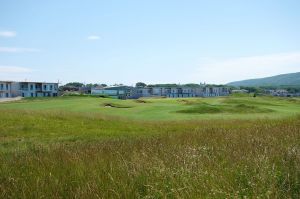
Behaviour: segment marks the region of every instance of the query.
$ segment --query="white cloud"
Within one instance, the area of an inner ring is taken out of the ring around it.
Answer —
[[[14,31],[0,31],[0,37],[15,37],[16,36],[16,32]]]
[[[91,35],[86,38],[89,40],[99,40],[100,38],[100,36],[95,35]]]
[[[258,78],[292,72],[300,72],[300,52],[292,52],[290,53],[285,53],[273,54],[258,56],[244,57],[240,57],[224,59],[207,59],[203,60],[199,69],[194,77],[198,79],[202,82],[204,81],[208,83],[228,83],[228,82],[246,79],[253,78]]]
[[[0,66],[0,72],[1,74],[6,73],[4,74],[20,73],[27,73],[32,72],[32,70],[28,68],[15,66]]]
[[[29,52],[37,52],[41,51],[39,49],[29,48],[12,47],[0,47],[0,52],[12,53],[16,53]]]

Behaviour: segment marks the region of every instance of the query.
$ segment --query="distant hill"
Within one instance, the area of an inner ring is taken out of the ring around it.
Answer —
[[[238,81],[228,83],[227,85],[234,86],[256,86],[254,87],[263,86],[300,86],[300,72],[295,73],[283,74],[280,75],[263,78],[253,79]]]

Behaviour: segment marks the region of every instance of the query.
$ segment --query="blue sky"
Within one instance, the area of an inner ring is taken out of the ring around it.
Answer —
[[[72,0],[51,0],[47,1],[29,0],[0,0],[0,80],[59,81],[63,83],[73,81],[114,84],[121,83],[131,85],[139,81],[150,83],[226,83],[231,81],[300,71],[300,0],[253,0],[249,1],[233,0],[188,0],[184,1],[170,0],[113,0],[109,1],[93,0],[78,1]]]

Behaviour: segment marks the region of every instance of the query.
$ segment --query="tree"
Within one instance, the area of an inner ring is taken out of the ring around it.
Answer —
[[[89,83],[91,84],[86,84],[85,87],[90,88],[97,87],[99,85],[97,84]]]
[[[68,83],[63,86],[61,86],[59,87],[59,91],[80,91],[78,90],[84,86],[84,85],[83,83],[77,82],[72,82]]]
[[[135,86],[141,88],[142,88],[147,86],[148,85],[142,82],[137,82]]]
[[[85,84],[78,82],[72,82],[68,83],[64,86],[69,87],[77,87],[77,88],[85,86],[83,85]]]

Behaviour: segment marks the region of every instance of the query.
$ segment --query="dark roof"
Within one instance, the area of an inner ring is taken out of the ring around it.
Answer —
[[[104,87],[103,89],[108,90],[125,90],[132,89],[135,87],[127,86],[112,86],[108,87]]]
[[[104,89],[106,87],[100,86],[95,86],[97,87],[93,87],[92,89],[97,89],[95,90],[100,89]]]
[[[34,83],[47,84],[60,84],[56,82],[57,83],[51,82],[40,82],[26,81],[21,81],[17,83]]]
[[[3,81],[1,80],[0,82],[2,83],[6,82],[4,83],[12,83],[14,81]]]

